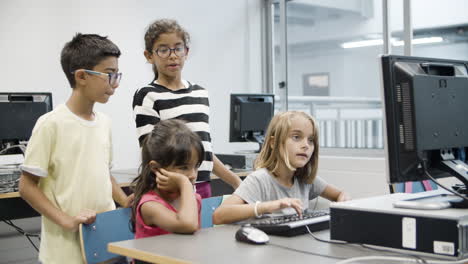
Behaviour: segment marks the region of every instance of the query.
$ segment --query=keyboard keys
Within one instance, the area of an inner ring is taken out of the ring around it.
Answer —
[[[329,228],[329,220],[330,218],[328,210],[316,210],[314,211],[307,211],[300,216],[296,214],[292,215],[286,215],[268,218],[249,221],[249,224],[253,226],[262,230],[268,234],[287,236],[290,236],[302,234],[309,232],[305,226],[308,226],[311,231],[317,231]]]

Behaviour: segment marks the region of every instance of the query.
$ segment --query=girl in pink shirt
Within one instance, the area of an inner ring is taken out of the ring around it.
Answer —
[[[135,197],[133,209],[132,220],[135,232],[135,238],[140,238],[171,233],[194,233],[200,226],[201,197],[194,190],[194,184],[199,166],[203,160],[204,148],[198,135],[191,131],[182,121],[172,119],[170,120],[163,120],[155,125],[153,130],[145,139],[142,145],[142,162],[139,176],[133,181]]]

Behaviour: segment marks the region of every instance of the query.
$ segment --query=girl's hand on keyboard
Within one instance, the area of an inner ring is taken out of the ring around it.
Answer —
[[[287,208],[291,207],[292,208],[297,212],[299,216],[302,216],[303,209],[302,208],[302,203],[300,199],[292,198],[285,198],[274,201],[272,201],[273,205],[273,209],[271,212],[275,211],[280,209]]]

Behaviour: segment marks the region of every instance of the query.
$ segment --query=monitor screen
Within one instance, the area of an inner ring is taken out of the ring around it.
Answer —
[[[428,179],[427,174],[435,178],[454,176],[468,176],[464,161],[466,151],[468,147],[468,124],[466,116],[468,112],[468,61],[463,61],[402,56],[387,55],[381,57],[382,67],[383,94],[385,113],[386,137],[387,172],[389,183],[394,183],[410,181],[419,181]],[[461,169],[455,169],[459,165]]]
[[[267,127],[274,114],[274,94],[231,94],[230,109],[230,133],[229,142],[256,142],[261,145],[263,142]]]
[[[0,131],[0,148],[7,143],[17,144],[23,141],[28,141],[30,137],[35,124],[38,118],[42,115],[52,110],[52,97],[51,93],[0,93],[0,124],[2,124],[2,128]]]

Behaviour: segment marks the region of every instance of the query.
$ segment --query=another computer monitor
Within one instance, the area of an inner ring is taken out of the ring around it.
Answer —
[[[431,176],[435,178],[454,176],[467,185],[468,168],[465,163],[465,156],[468,146],[468,61],[387,55],[381,58],[382,66],[383,94],[385,115],[386,135],[387,172],[389,183],[426,180]]]
[[[230,131],[229,142],[253,142],[260,143],[260,148],[264,141],[266,130],[270,121],[274,114],[274,94],[231,94],[230,107]]]
[[[8,143],[10,145],[28,141],[31,135],[33,127],[40,116],[52,110],[52,93],[12,93],[0,93],[0,123],[2,128],[0,130],[0,150],[4,148]]]

